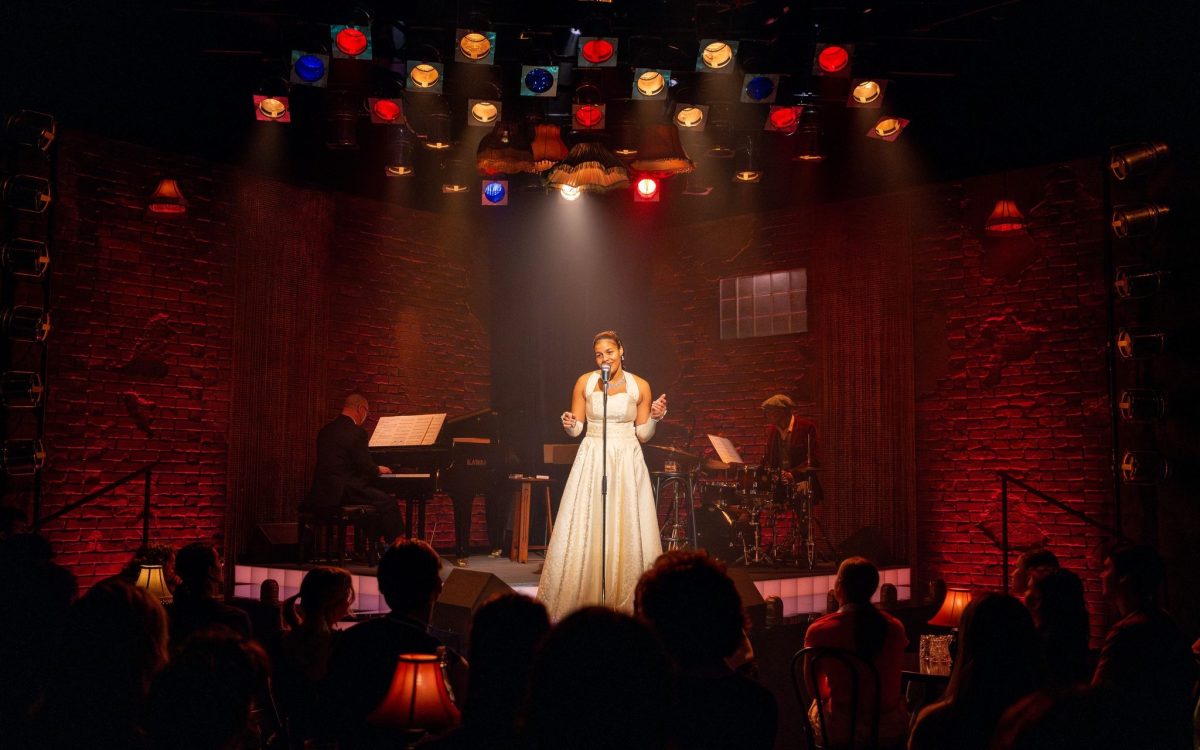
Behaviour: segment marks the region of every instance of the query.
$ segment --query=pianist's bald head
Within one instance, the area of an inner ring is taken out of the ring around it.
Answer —
[[[343,408],[342,413],[352,419],[356,425],[361,426],[365,419],[368,413],[368,402],[364,395],[356,391],[351,393],[346,397]]]

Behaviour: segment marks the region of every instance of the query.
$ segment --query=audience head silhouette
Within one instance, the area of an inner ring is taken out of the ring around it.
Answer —
[[[710,558],[703,552],[672,551],[660,556],[652,567],[640,579],[635,592],[635,606],[639,615],[660,638],[667,652],[682,669],[722,660],[732,654],[741,646],[745,621],[741,600],[733,582],[727,575],[723,564]],[[701,621],[705,627],[696,627]]]
[[[193,542],[180,549],[176,556],[175,567],[183,593],[198,597],[208,597],[214,594],[222,583],[221,562],[220,557],[215,547],[208,542]]]
[[[1165,569],[1161,559],[1155,550],[1149,546],[1117,543],[1107,549],[1103,555],[1104,568],[1101,577],[1104,594],[1112,599],[1122,615],[1141,609],[1152,609],[1158,607],[1159,593],[1165,579]]]
[[[380,561],[377,571],[379,590],[392,611],[428,621],[434,603],[443,586],[439,573],[442,566],[441,559],[428,543],[418,540],[407,540],[396,543],[385,552]]]
[[[289,599],[284,609],[284,615],[291,626],[295,627],[302,623],[307,627],[331,626],[347,615],[354,601],[355,595],[350,574],[345,569],[329,566],[318,566],[308,571],[302,580],[299,593]]]

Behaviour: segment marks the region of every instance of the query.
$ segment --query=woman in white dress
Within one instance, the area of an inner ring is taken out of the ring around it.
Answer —
[[[587,429],[567,480],[539,584],[537,597],[545,603],[552,619],[559,620],[581,607],[600,604],[632,613],[634,589],[641,574],[650,567],[662,551],[658,521],[650,479],[640,444],[652,438],[656,425],[667,413],[665,394],[651,402],[652,391],[646,380],[626,371],[623,366],[624,351],[617,333],[607,330],[594,337],[594,355],[598,369],[579,376],[574,386],[571,410],[560,415],[563,429],[574,438]],[[607,417],[607,504],[602,510],[604,399],[602,371],[606,365],[609,370]]]

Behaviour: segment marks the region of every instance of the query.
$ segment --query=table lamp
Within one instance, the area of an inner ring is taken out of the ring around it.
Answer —
[[[929,625],[947,627],[957,629],[964,611],[972,599],[971,590],[951,588],[947,590],[940,609],[928,622]]]
[[[162,565],[156,565],[142,564],[135,585],[140,588],[146,589],[149,594],[158,599],[163,605],[171,602],[173,597],[165,578],[164,570]]]
[[[460,714],[454,703],[444,672],[446,657],[444,647],[439,647],[437,654],[400,654],[388,693],[382,702],[368,715],[367,720],[371,725],[403,730],[407,736],[418,738],[426,732],[439,732],[454,726],[459,720]]]

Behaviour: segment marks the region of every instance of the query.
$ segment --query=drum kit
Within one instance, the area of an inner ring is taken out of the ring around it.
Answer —
[[[816,475],[820,467],[810,462],[784,470],[741,464],[729,464],[713,460],[701,462],[699,457],[677,449],[657,447],[668,456],[663,462],[665,471],[652,473],[664,550],[682,549],[691,544],[730,565],[790,565],[815,567],[814,520],[812,516]],[[694,471],[679,471],[680,464],[695,466]],[[688,534],[689,520],[695,532]]]

